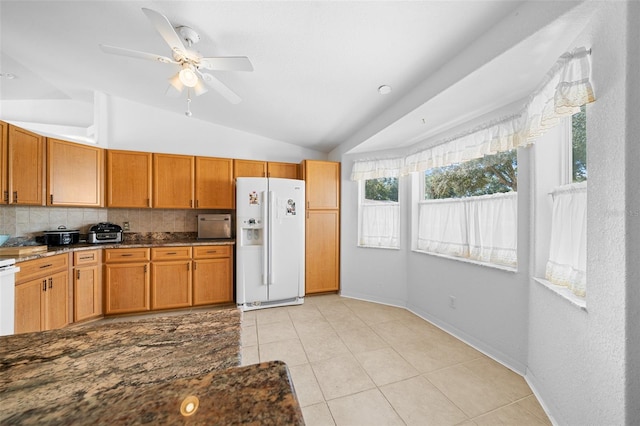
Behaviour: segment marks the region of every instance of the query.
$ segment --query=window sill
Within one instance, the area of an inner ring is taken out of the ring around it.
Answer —
[[[544,279],[536,277],[533,277],[533,280],[542,286],[548,289],[555,294],[562,298],[566,300],[572,305],[586,312],[587,312],[586,305],[586,299],[579,297],[574,294],[567,288],[556,285]]]
[[[448,259],[461,262],[468,263],[480,266],[514,273],[518,272],[517,267],[512,267],[484,262],[474,260],[465,258],[436,253],[424,251],[422,250],[412,249],[413,252],[419,253],[427,255],[432,256]]]
[[[377,249],[396,250],[400,250],[400,247],[394,247],[380,246],[362,245],[359,244],[357,247],[360,248],[370,248]]]

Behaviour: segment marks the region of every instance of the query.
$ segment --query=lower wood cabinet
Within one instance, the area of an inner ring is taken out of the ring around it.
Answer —
[[[101,254],[102,250],[87,250],[73,253],[74,260],[73,283],[73,317],[75,322],[96,318],[102,316],[103,312],[102,293],[102,273]]]
[[[218,304],[234,302],[233,279],[233,245],[207,245],[205,246],[179,246],[126,249],[105,249],[104,254],[105,261],[104,274],[105,315],[110,315]]]
[[[151,304],[151,309],[166,309],[187,307],[192,305],[191,254],[191,247],[164,247],[160,248],[151,248],[152,267],[151,290],[152,299]]]
[[[69,253],[19,263],[21,270],[16,276],[15,309],[15,334],[56,329],[64,327],[69,324]]]
[[[105,249],[105,258],[106,262],[104,267],[105,289],[105,315],[141,312],[150,310],[150,257],[148,248],[133,248],[131,249]]]
[[[233,285],[233,253],[232,246],[195,246],[193,256],[193,305],[203,305],[233,302],[234,298]]]

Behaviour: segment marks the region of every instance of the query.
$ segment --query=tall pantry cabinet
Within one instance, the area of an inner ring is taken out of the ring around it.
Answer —
[[[340,234],[340,163],[324,161],[306,160],[302,162],[302,174],[306,184],[306,256],[305,260],[306,278],[306,294],[329,292],[339,291],[339,256]]]

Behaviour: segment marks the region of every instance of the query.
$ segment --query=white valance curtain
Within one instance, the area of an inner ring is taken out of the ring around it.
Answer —
[[[359,242],[359,246],[376,247],[399,248],[400,210],[399,202],[372,201],[367,200],[366,203],[361,204],[360,209],[361,218],[360,223]]]
[[[401,158],[379,160],[375,159],[355,161],[351,180],[371,179],[379,176],[377,170],[384,170],[384,176],[396,176],[462,162],[528,145],[550,128],[557,124],[561,118],[578,112],[581,106],[595,100],[590,79],[590,51],[579,47],[572,52],[563,54],[546,75],[536,90],[532,93],[523,109],[517,114],[488,123],[456,137],[440,141],[431,147],[419,150]]]
[[[399,176],[404,164],[404,158],[392,158],[390,159],[364,160],[356,161],[353,166],[351,180],[355,181],[391,177],[399,177]]]
[[[587,214],[587,181],[581,183],[566,185],[553,190],[553,205],[549,261],[546,266],[545,277],[548,281],[558,285],[568,287],[575,295],[584,297],[586,293],[586,243],[587,235],[586,230]]]
[[[466,258],[495,264],[515,267],[517,263],[517,192],[510,192],[473,197],[424,201],[419,203],[417,250]]]

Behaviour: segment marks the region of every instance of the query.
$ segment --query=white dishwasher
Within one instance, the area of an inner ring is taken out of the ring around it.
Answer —
[[[11,335],[15,333],[14,329],[15,315],[15,274],[20,271],[20,268],[15,266],[15,259],[2,259],[0,262],[0,336]]]

